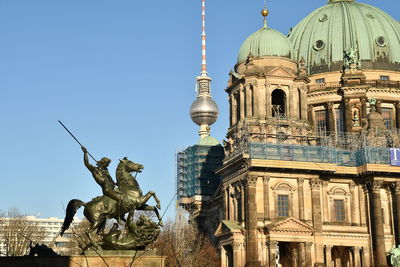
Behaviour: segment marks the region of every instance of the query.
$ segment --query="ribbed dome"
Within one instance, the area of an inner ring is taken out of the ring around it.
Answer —
[[[267,27],[264,27],[259,30],[251,35],[245,40],[240,49],[237,62],[240,63],[246,60],[250,52],[254,55],[255,58],[265,56],[277,56],[291,58],[293,54],[291,46],[286,36],[278,31]]]
[[[351,0],[330,0],[328,4],[314,11],[300,22],[292,31],[289,35],[289,39],[293,47],[296,61],[304,58],[311,74],[329,71],[340,70],[343,65],[343,52],[351,48],[359,49],[359,57],[362,63],[362,68],[367,69],[392,69],[400,70],[400,27],[399,23],[386,13],[378,8],[365,4],[355,2]]]

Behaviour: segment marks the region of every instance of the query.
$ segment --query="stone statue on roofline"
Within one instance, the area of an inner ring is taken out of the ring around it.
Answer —
[[[385,124],[383,116],[378,112],[376,110],[376,99],[372,99],[368,102],[370,102],[371,111],[370,112],[367,116],[367,130],[370,131],[375,131],[375,132],[379,131],[383,131],[387,130],[387,128]]]

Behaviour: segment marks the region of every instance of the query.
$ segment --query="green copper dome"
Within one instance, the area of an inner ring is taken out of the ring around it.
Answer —
[[[238,56],[237,62],[240,63],[246,60],[250,52],[255,58],[265,56],[275,56],[291,58],[293,54],[291,46],[286,36],[278,31],[275,30],[265,26],[259,30],[251,35],[245,40],[240,49]]]
[[[199,140],[198,145],[207,146],[216,146],[221,144],[214,138],[210,136],[207,136]]]
[[[289,39],[293,46],[295,59],[299,61],[303,57],[311,74],[339,70],[343,67],[343,52],[351,48],[358,50],[358,55],[363,69],[381,69],[400,70],[400,27],[399,23],[386,13],[375,7],[350,0],[330,0],[328,4],[316,10],[303,19],[289,34]]]

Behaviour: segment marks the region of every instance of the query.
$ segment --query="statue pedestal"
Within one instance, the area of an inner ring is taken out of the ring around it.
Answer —
[[[46,257],[0,257],[0,267],[38,267],[36,266],[45,267],[93,267],[125,267],[129,266],[136,267],[165,267],[166,256],[157,256],[155,251],[124,251],[116,250],[110,251],[98,251],[98,253],[91,251],[83,255],[70,256]]]
[[[151,267],[155,266],[160,267],[165,267],[166,256],[160,256],[156,255],[156,251],[142,251],[138,250],[134,251],[130,250],[100,250],[98,251],[87,251],[85,255],[71,256],[70,259],[70,263],[69,267],[92,266],[100,267],[107,266],[124,267],[128,266],[139,267]]]

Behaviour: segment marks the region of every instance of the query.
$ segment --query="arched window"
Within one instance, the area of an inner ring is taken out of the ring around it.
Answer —
[[[288,217],[293,216],[293,196],[295,189],[289,184],[282,182],[284,183],[279,183],[272,187],[274,198],[275,212],[275,216],[278,217]]]
[[[331,222],[341,223],[348,222],[349,220],[349,211],[348,207],[350,199],[350,193],[348,192],[343,188],[338,187],[334,187],[328,194],[330,198],[331,206],[330,205],[331,213]]]
[[[284,91],[280,89],[275,89],[272,93],[272,113],[273,117],[285,117],[286,111],[286,96]]]

